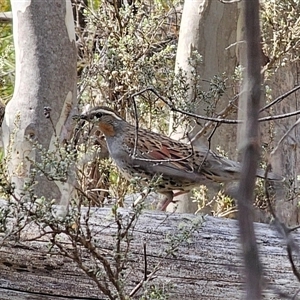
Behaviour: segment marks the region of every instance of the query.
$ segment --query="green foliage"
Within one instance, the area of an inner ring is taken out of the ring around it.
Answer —
[[[117,9],[106,1],[101,3],[98,9],[92,12],[87,11],[87,29],[85,33],[85,44],[82,48],[83,58],[81,65],[84,66],[79,87],[82,92],[82,104],[94,102],[110,105],[129,118],[133,116],[131,97],[132,94],[148,86],[155,86],[161,94],[167,94],[174,75],[175,59],[179,19],[173,6],[176,2],[158,1],[152,4],[138,3],[133,6],[127,5]],[[166,129],[166,124],[158,124],[151,121],[157,119],[166,120],[168,112],[164,105],[155,96],[148,93],[138,100],[138,109],[141,120],[149,127],[162,125],[162,129]]]
[[[7,103],[11,98],[13,93],[14,79],[14,68],[15,60],[13,42],[12,32],[12,28],[11,24],[4,23],[0,24],[0,101],[3,103]]]
[[[202,185],[199,189],[193,190],[193,200],[197,205],[197,209],[196,213],[200,213],[204,211],[207,211],[214,216],[221,217],[236,218],[236,214],[237,210],[234,199],[225,194],[222,190],[220,191],[210,199],[208,192],[208,188]]]
[[[10,0],[1,0],[0,3],[0,11],[3,12],[10,11],[11,9]]]
[[[14,54],[12,32],[12,25],[8,23],[0,23],[0,101],[5,104],[12,96],[13,92],[14,76]],[[0,12],[10,11],[11,9],[9,0],[0,0]]]
[[[296,0],[284,0],[282,1],[264,1],[261,3],[262,31],[263,42],[264,49],[270,61],[268,64],[268,68],[277,68],[284,65],[288,62],[299,60],[299,55],[298,53],[300,37],[300,31],[299,27],[300,21],[300,3]]]
[[[88,7],[92,8],[93,10],[97,10],[99,7],[101,3],[101,0],[88,0]]]

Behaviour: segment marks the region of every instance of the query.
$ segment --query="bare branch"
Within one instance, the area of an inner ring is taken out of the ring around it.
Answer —
[[[245,23],[246,47],[246,74],[244,83],[246,92],[245,97],[247,103],[246,107],[245,134],[243,143],[244,147],[243,160],[237,197],[238,201],[240,238],[242,246],[245,269],[246,300],[259,300],[262,296],[262,266],[259,257],[255,234],[254,230],[252,208],[254,195],[255,179],[259,153],[258,121],[261,92],[260,88],[261,84],[261,51],[260,38],[259,15],[259,0],[243,1],[243,11]]]
[[[176,112],[198,119],[200,119],[213,122],[225,124],[238,124],[243,122],[243,120],[237,120],[227,119],[219,117],[209,117],[188,112],[182,110],[175,107],[172,102],[171,100],[168,100],[159,94],[154,87],[147,87],[133,94],[132,95],[133,98],[145,92],[146,91],[151,91],[168,106],[170,107],[171,111]],[[285,114],[264,117],[258,119],[258,122],[263,122],[280,119],[286,118],[300,114],[300,110],[297,110],[297,111]]]
[[[286,118],[300,114],[300,110],[296,110],[298,111],[293,112],[280,115],[270,116],[258,119],[258,122],[264,122],[274,120],[282,119]]]
[[[283,141],[290,133],[300,122],[300,119],[298,119],[289,129],[286,133],[282,136],[277,145],[272,151],[270,155],[272,156],[273,155],[278,151],[280,145]]]
[[[300,89],[300,85],[297,86],[284,94],[278,97],[273,101],[262,108],[260,109],[260,113],[261,112],[269,108],[275,104],[278,104],[279,103],[284,99],[290,95],[295,92],[299,89]]]
[[[0,12],[0,23],[8,23],[12,22],[13,17],[12,16],[12,12]]]

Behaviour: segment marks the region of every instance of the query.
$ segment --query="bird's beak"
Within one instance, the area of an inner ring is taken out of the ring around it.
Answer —
[[[82,119],[82,120],[86,120],[87,118],[87,116],[83,114],[79,115],[75,115],[71,118],[78,121]]]

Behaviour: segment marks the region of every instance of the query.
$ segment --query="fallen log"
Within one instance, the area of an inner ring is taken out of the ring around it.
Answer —
[[[154,300],[159,298],[153,296],[154,291],[166,297],[158,299],[241,299],[243,295],[243,264],[241,258],[237,224],[235,220],[196,216],[187,214],[171,214],[152,212],[143,212],[132,230],[129,249],[126,255],[126,267],[123,273],[124,290],[126,295],[132,295],[132,299],[141,299],[143,293],[151,292]],[[99,290],[93,278],[81,269],[76,262],[54,251],[55,247],[51,248],[51,234],[38,239],[34,238],[40,234],[38,226],[30,226],[23,229],[21,238],[18,242],[10,241],[3,242],[0,251],[0,299],[110,299]],[[255,227],[260,254],[264,269],[264,298],[269,299],[282,299],[280,292],[291,297],[296,294],[299,288],[299,283],[293,274],[286,252],[284,242],[270,225],[256,223]],[[92,209],[89,222],[93,237],[104,257],[113,258],[118,227],[114,221],[110,209]],[[94,260],[87,251],[80,251],[82,255],[82,261],[93,268]],[[75,244],[66,237],[61,244],[71,253],[79,242]],[[118,210],[119,215],[124,219],[133,212],[127,210]],[[299,243],[299,235],[295,233],[295,241]],[[114,299],[121,299],[117,295]]]

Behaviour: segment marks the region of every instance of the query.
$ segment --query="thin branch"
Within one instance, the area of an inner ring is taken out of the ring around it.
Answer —
[[[218,117],[220,118],[225,116],[229,114],[233,109],[233,108],[239,97],[237,96],[236,96],[231,100],[230,100],[228,105],[222,111],[218,113]],[[192,143],[198,139],[200,137],[211,127],[214,122],[210,121],[206,123],[205,123],[202,129],[198,131],[195,135],[191,140],[191,144]],[[213,130],[215,130],[214,128]]]
[[[164,162],[176,162],[185,160],[193,156],[194,154],[193,146],[191,146],[192,150],[190,154],[189,155],[182,158],[174,159],[164,159],[160,160],[156,159],[151,159],[139,157],[135,154],[137,154],[138,140],[138,132],[139,126],[138,122],[137,109],[136,103],[134,99],[134,97],[141,93],[142,92],[137,92],[131,96],[132,98],[135,114],[135,135],[134,148],[132,156],[134,159],[142,161],[153,162],[157,163]]]
[[[11,23],[13,19],[13,15],[12,12],[0,12],[0,23]]]
[[[243,253],[245,273],[245,278],[246,300],[258,300],[262,299],[262,284],[263,280],[262,271],[262,265],[259,256],[253,222],[253,215],[252,211],[254,194],[255,180],[259,154],[259,146],[258,121],[261,92],[260,88],[261,84],[261,59],[260,55],[261,51],[260,38],[259,13],[259,0],[253,0],[251,1],[244,1],[242,6],[245,23],[246,51],[246,68],[244,86],[246,92],[245,94],[247,103],[245,124],[244,149],[240,179],[237,196],[239,213],[238,215],[240,238]]]
[[[299,85],[295,87],[289,91],[278,97],[270,103],[265,106],[262,108],[261,108],[259,112],[261,112],[269,108],[274,105],[279,103],[284,99],[290,95],[295,92],[299,89],[300,89],[300,85]]]
[[[144,255],[144,280],[147,280],[147,272],[148,274],[147,267],[147,253],[146,246],[147,246],[145,242],[143,243]]]
[[[159,269],[160,264],[157,265],[152,272],[148,275],[146,274],[148,273],[147,268],[147,257],[146,244],[144,241],[143,245],[144,253],[144,277],[136,286],[130,293],[129,296],[132,297],[135,295],[138,290],[142,287],[144,283],[149,281],[150,280],[155,278],[154,276],[155,274]]]
[[[270,154],[272,157],[278,150],[280,145],[283,141],[290,133],[300,122],[300,119],[298,119],[288,130],[281,138],[274,149],[272,151]]]
[[[258,119],[258,122],[264,122],[268,121],[281,119],[286,118],[300,114],[300,110],[296,110],[298,111],[293,112],[280,115],[270,116]],[[241,122],[240,120],[239,122]]]
[[[169,106],[171,111],[180,113],[197,119],[200,119],[213,122],[227,124],[238,124],[243,122],[243,120],[238,120],[226,119],[217,117],[209,117],[188,112],[182,110],[175,107],[172,102],[171,100],[168,100],[160,95],[159,94],[153,87],[147,87],[133,94],[132,93],[132,97],[138,96],[146,91],[150,91],[152,92],[168,106]],[[278,115],[265,117],[261,118],[258,119],[258,122],[264,122],[268,121],[281,119],[286,118],[300,114],[300,110],[297,110],[297,111],[285,114]]]
[[[138,132],[139,126],[138,119],[137,108],[135,100],[133,96],[132,95],[132,100],[134,108],[135,116],[135,135],[134,148],[132,156],[135,157],[136,157],[138,142]]]
[[[169,107],[171,111],[177,112],[196,118],[208,121],[217,122],[217,123],[236,124],[242,122],[242,121],[226,119],[216,118],[198,115],[198,114],[191,113],[178,109],[173,105],[172,101],[167,99],[159,94],[155,88],[153,87],[147,87],[135,93],[131,96],[134,97],[135,97],[147,91],[151,91],[153,93]]]

